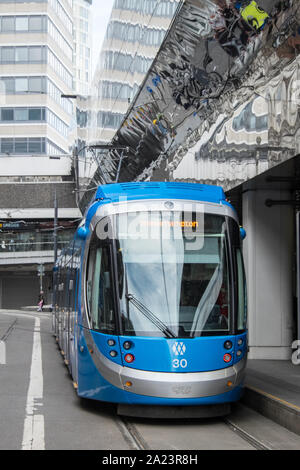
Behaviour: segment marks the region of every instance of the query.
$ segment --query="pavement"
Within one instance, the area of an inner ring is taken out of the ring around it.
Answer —
[[[1,317],[0,320],[0,341],[5,341],[5,340],[9,333],[15,322],[15,318],[3,317]]]
[[[38,307],[36,306],[25,306],[20,308],[21,311],[30,312],[36,312]],[[51,312],[52,310],[52,309],[51,305],[44,305],[43,310],[43,312]]]
[[[271,360],[248,360],[245,385],[246,385],[244,396],[242,400],[243,403],[293,432],[300,435],[300,365],[294,365],[291,361]]]

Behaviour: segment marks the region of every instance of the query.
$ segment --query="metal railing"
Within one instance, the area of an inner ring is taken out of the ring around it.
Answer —
[[[35,243],[10,243],[6,245],[0,245],[0,254],[2,253],[17,252],[23,252],[46,251],[54,251],[54,243],[52,242],[44,242],[40,243],[39,242]],[[68,243],[69,242],[59,242],[58,245],[58,250],[62,250]]]
[[[54,240],[53,233],[31,232],[9,233],[2,232],[0,235],[0,253],[6,253],[27,252],[54,251]],[[57,246],[58,250],[61,250],[67,246],[73,234],[64,232],[58,234]]]

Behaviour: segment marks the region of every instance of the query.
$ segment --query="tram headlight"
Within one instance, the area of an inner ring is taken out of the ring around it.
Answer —
[[[238,346],[241,346],[243,344],[243,340],[241,337],[238,341]]]
[[[230,340],[226,340],[228,341],[225,341],[224,346],[224,348],[228,350],[232,349],[233,345],[233,344]]]
[[[113,350],[111,351],[109,352],[111,353],[109,353],[112,358],[113,356],[113,358],[117,356],[118,355],[117,351]]]
[[[115,340],[111,339],[110,338],[107,342],[109,346],[114,346],[116,344]]]
[[[129,350],[132,346],[132,343],[129,341],[125,341],[123,344],[123,346],[125,350]]]

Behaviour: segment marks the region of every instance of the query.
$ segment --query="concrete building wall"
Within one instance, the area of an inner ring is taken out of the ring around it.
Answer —
[[[36,184],[32,183],[22,184],[24,183],[7,184],[3,183],[0,185],[1,191],[0,208],[16,208],[14,209],[22,208],[24,199],[26,202],[26,208],[54,208],[54,192],[56,189],[57,198],[60,203],[60,208],[72,208],[76,207],[75,196],[72,192],[74,189],[74,182],[67,183],[63,183],[54,184],[48,183],[38,183]]]
[[[5,309],[16,309],[28,306],[37,306],[40,289],[40,281],[36,271],[31,271],[19,274],[17,271],[10,273],[0,273],[0,308]],[[45,298],[47,305],[51,300],[50,292],[52,279],[51,278],[51,273],[49,273],[44,277],[43,284],[43,290],[45,294]]]
[[[2,285],[2,304],[1,308],[8,309],[13,309],[23,307],[29,305],[36,305],[39,292],[39,283],[36,275],[36,278],[30,275],[25,277],[20,277],[15,276],[11,277],[4,277],[1,279]]]

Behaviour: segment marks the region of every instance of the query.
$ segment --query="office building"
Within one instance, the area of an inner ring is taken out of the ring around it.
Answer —
[[[90,92],[90,87],[92,76],[92,15],[91,10],[92,0],[73,0],[74,30],[73,37],[74,35],[74,89],[77,94],[87,97]]]
[[[93,81],[92,93],[94,98],[91,125],[91,141],[111,141],[139,88],[156,55],[158,50],[162,43],[178,5],[178,0],[133,0],[129,1],[115,0],[98,64]]]
[[[54,258],[53,227],[55,193],[58,201],[59,249],[63,247],[72,234],[67,230],[80,215],[75,199],[76,186],[71,156],[72,146],[77,134],[74,101],[61,96],[74,93],[73,80],[73,0],[0,0],[0,180],[1,188],[0,219],[1,226],[0,249],[0,308],[12,308],[35,304],[41,287],[45,290],[46,300],[50,304],[52,269]],[[38,277],[38,270],[44,272],[44,276]],[[19,295],[10,295],[15,291]]]

